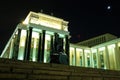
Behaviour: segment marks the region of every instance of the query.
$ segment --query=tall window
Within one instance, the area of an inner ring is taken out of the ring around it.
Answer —
[[[104,59],[105,55],[104,57],[105,53],[105,47],[101,47],[100,49],[99,47],[99,67],[103,69],[105,68],[105,61]]]
[[[104,55],[103,57],[104,53],[103,51],[100,51],[100,67],[104,69]]]
[[[87,67],[90,67],[90,56],[88,52],[87,55]]]
[[[93,53],[93,64],[94,68],[97,68],[97,64],[96,53]]]

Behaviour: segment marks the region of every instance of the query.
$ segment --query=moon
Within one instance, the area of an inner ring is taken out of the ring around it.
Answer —
[[[107,6],[107,9],[110,10],[111,8],[111,6]]]

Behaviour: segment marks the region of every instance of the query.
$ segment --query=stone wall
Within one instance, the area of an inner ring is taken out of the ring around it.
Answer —
[[[2,59],[1,57],[0,62],[0,80],[120,80],[120,71],[109,70],[97,69],[90,68],[78,67],[71,66],[59,64],[40,63],[36,62],[25,61],[21,61],[8,59]]]

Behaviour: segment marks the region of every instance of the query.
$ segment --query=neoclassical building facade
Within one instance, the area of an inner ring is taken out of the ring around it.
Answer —
[[[70,65],[78,66],[87,67],[97,68],[106,69],[116,70],[120,70],[120,61],[119,63],[120,59],[120,38],[117,38],[101,43],[98,44],[90,47],[86,46],[79,45],[79,43],[75,44],[70,44]],[[89,41],[91,41],[90,39]]]
[[[6,58],[22,60],[36,61],[40,62],[47,63],[50,61],[50,54],[54,53],[52,52],[57,52],[57,47],[58,45],[62,45],[63,50],[64,49],[66,54],[69,55],[69,33],[67,29],[68,29],[68,21],[65,21],[62,19],[51,16],[41,13],[36,13],[31,11],[23,22],[17,25],[17,26],[6,46],[1,55],[1,57]]]
[[[75,44],[69,43],[70,34],[68,30],[68,24],[69,22],[59,18],[49,15],[41,13],[38,13],[30,11],[30,12],[26,18],[23,22],[18,24],[10,39],[9,40],[0,56],[0,58],[6,58],[20,60],[25,60],[43,63],[49,63],[50,61],[50,55],[57,51],[57,47],[58,45],[62,45],[62,47],[67,55],[69,56],[69,65],[71,66],[88,67],[104,69],[119,70],[120,70],[120,39],[113,35],[108,33],[82,42],[79,42]]]

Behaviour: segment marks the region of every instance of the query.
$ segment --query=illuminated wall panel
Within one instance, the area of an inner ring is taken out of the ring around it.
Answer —
[[[45,46],[44,57],[44,61],[45,63],[49,63],[50,61],[50,46],[51,46],[50,42],[51,38],[51,35],[46,34],[45,37]]]
[[[102,47],[98,49],[98,67],[104,69],[105,69],[105,47]]]
[[[95,68],[97,68],[97,49],[93,49],[91,50],[92,52],[92,66]]]
[[[74,47],[70,47],[70,65],[76,66],[75,65],[75,48]]]
[[[117,50],[116,48],[117,51],[116,52],[117,55],[116,56],[117,59],[116,60],[117,62],[115,63],[119,64],[117,66],[119,67],[117,67],[119,71],[120,69],[120,61],[119,63],[120,59],[120,43],[119,41],[116,45]]]
[[[115,54],[115,44],[110,44],[112,45],[108,45],[109,58],[110,64],[110,69],[116,69],[116,65]]]
[[[29,60],[32,61],[37,61],[38,50],[39,38],[39,33],[37,32],[32,32],[32,36],[31,45],[30,58]]]
[[[52,28],[61,30],[68,31],[67,27],[68,29],[68,22],[63,20],[63,19],[58,18],[53,16],[50,16],[46,14],[40,13],[36,13],[31,11],[23,22],[23,24],[27,24],[31,23],[44,26]]]
[[[24,58],[25,45],[26,38],[26,34],[27,34],[26,30],[22,30],[21,32],[20,43],[19,47],[18,58],[19,60],[23,60]]]
[[[78,48],[76,48],[76,66],[83,66],[83,50]]]

